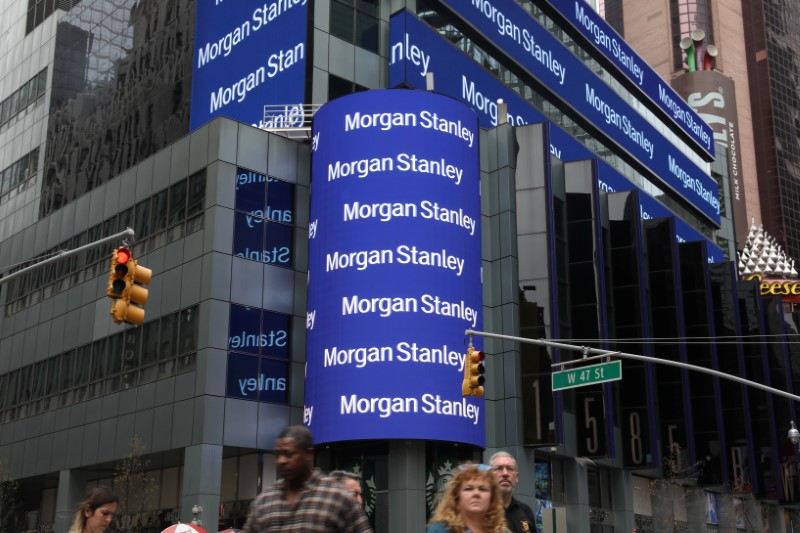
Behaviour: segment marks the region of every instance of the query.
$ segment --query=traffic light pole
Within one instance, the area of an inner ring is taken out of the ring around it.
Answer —
[[[585,356],[580,359],[551,364],[551,367],[562,367],[601,358],[606,358],[614,356],[626,359],[636,360],[678,367],[683,369],[696,371],[736,382],[796,401],[800,402],[800,396],[796,395],[736,376],[707,368],[671,360],[667,360],[654,357],[600,349],[557,342],[540,339],[532,339],[472,330],[468,329],[464,334],[470,336],[477,336],[557,348],[582,352]],[[595,357],[587,357],[587,354],[595,354]]]
[[[48,264],[65,258],[75,254],[111,241],[114,241],[128,237],[134,238],[135,234],[134,229],[128,228],[127,229],[114,235],[86,244],[72,250],[63,250],[54,256],[36,263],[0,278],[0,286],[10,281],[16,277],[30,271]]]

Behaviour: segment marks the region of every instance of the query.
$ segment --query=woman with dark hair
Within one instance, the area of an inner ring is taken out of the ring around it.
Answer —
[[[117,511],[118,498],[110,488],[105,486],[98,486],[89,490],[84,500],[80,502],[78,510],[76,511],[74,521],[69,533],[103,533],[110,525]]]
[[[446,491],[429,523],[426,533],[506,533],[505,512],[499,487],[488,465],[465,464],[461,466],[446,487]]]

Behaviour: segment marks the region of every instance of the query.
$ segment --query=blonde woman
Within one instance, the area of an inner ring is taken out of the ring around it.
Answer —
[[[109,487],[102,486],[98,486],[89,490],[85,498],[80,502],[78,510],[76,511],[74,521],[69,533],[104,533],[110,525],[117,511],[118,498]]]
[[[499,487],[488,465],[465,464],[461,466],[447,485],[445,493],[429,523],[426,533],[506,533],[505,513]]]

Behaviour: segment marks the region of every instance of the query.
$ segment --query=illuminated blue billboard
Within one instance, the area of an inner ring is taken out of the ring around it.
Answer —
[[[565,110],[581,116],[585,121],[631,156],[666,185],[682,196],[715,224],[720,224],[720,203],[717,183],[670,142],[651,124],[628,104],[553,36],[513,0],[475,0],[465,1],[441,0],[445,5],[483,36],[518,69],[522,70],[555,100],[561,101]],[[458,74],[447,70],[436,75],[437,79]]]
[[[381,90],[354,94],[327,103],[315,114],[313,127],[306,356],[304,420],[320,443],[364,439],[417,439],[454,441],[480,446],[485,444],[484,400],[461,395],[465,353],[464,331],[469,328],[482,329],[481,241],[478,118],[466,105],[444,96],[416,90]]]
[[[543,5],[550,13],[574,27],[584,38],[586,42],[600,52],[615,68],[635,85],[645,97],[654,103],[690,137],[698,148],[712,160],[714,156],[714,136],[711,128],[683,98],[645,62],[638,55],[610,25],[583,0],[549,0]]]
[[[217,116],[224,116],[259,127],[278,126],[300,126],[302,122],[302,106],[305,96],[305,70],[307,51],[307,0],[198,0],[196,9],[190,125],[191,131]],[[272,114],[266,122],[264,108],[266,104],[283,106],[283,112]]]
[[[426,88],[426,73],[434,73],[435,92],[453,97],[466,103],[478,114],[481,127],[489,129],[497,125],[497,101],[502,100],[507,104],[509,124],[516,126],[547,121],[546,117],[516,93],[414,16],[405,10],[393,15],[390,21],[390,56],[389,85],[395,87],[405,84],[420,89]]]

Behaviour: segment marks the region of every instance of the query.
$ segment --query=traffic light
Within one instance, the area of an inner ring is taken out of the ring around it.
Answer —
[[[127,297],[128,288],[126,279],[129,269],[128,263],[131,259],[131,254],[130,250],[124,247],[118,247],[112,254],[112,259],[108,284],[107,291],[107,296],[113,299],[121,299]]]
[[[147,302],[149,290],[143,287],[151,282],[152,270],[138,264],[128,248],[120,247],[113,252],[110,276],[106,294],[114,300],[110,313],[117,324],[124,322],[135,325],[141,325],[144,320],[145,312],[142,306]]]
[[[484,396],[485,368],[483,362],[485,358],[484,352],[476,350],[473,346],[469,346],[466,356],[464,367],[464,379],[462,383],[462,396],[474,396],[480,398]]]

